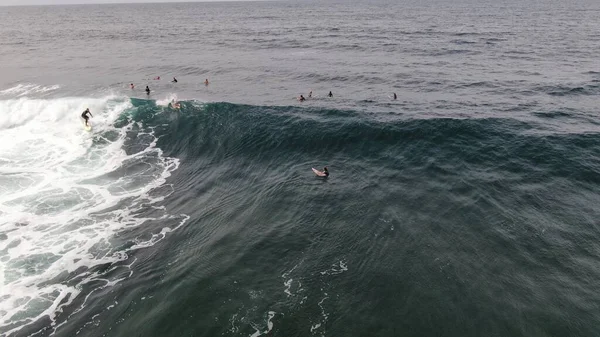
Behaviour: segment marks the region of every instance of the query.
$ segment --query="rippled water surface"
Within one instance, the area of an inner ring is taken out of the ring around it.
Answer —
[[[595,336],[600,322],[600,244],[600,125],[598,121],[600,6],[596,1],[419,1],[331,2],[319,1],[0,7],[0,336],[455,336]],[[93,112],[91,132],[82,129],[80,114],[87,107]],[[326,179],[316,178],[310,169],[327,166],[332,174]]]

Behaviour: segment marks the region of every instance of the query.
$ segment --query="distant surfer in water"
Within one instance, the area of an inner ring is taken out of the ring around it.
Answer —
[[[160,80],[160,76],[158,76],[153,79],[155,80]]]
[[[312,90],[311,90],[308,95],[308,98],[311,98],[312,96]]]
[[[322,171],[320,171],[314,168],[312,168],[312,170],[318,177],[322,177],[327,178],[329,176],[329,172],[327,167],[324,167]]]
[[[176,78],[174,76],[172,82],[175,83],[177,83],[178,82]]]
[[[209,83],[208,79],[205,79],[204,83],[207,87],[209,84]]]
[[[297,99],[301,102],[305,101],[305,99],[303,95],[299,95],[301,96]]]
[[[330,91],[328,95],[328,97],[333,97],[332,91]]]
[[[397,96],[396,93],[393,93],[393,100],[397,100]]]
[[[93,116],[90,111],[89,108],[85,108],[87,109],[82,113],[81,117],[84,118],[85,122],[85,125],[88,126],[88,119]],[[89,115],[89,116],[86,115],[90,114]]]
[[[132,82],[130,85],[131,90],[132,89],[133,90],[135,86],[134,85]]]
[[[149,85],[148,87],[147,85],[145,90],[148,96],[150,93]]]

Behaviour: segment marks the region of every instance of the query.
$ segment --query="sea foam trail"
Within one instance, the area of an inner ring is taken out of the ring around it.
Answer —
[[[0,95],[10,97],[15,95],[20,97],[35,94],[41,94],[60,89],[59,85],[44,86],[36,84],[26,83],[28,84],[19,84],[13,87],[0,91]]]
[[[164,212],[158,217],[172,226],[145,233],[144,238],[117,250],[111,243],[111,238],[121,231],[155,219],[139,218],[136,211],[163,198],[150,193],[154,188],[164,185],[166,178],[180,165],[177,159],[164,157],[152,133],[131,123],[121,128],[114,127],[114,122],[128,109],[132,108],[129,100],[112,97],[99,98],[67,98],[46,100],[21,98],[0,101],[0,334],[8,335],[44,317],[51,318],[55,327],[61,323],[56,321],[57,314],[81,295],[83,285],[95,280],[104,280],[103,286],[119,282],[91,269],[102,264],[109,264],[128,259],[128,251],[152,245],[185,221],[186,216],[172,216]],[[88,106],[94,115],[92,132],[87,132],[82,128],[81,112]],[[127,137],[142,138],[138,152],[128,154],[122,149]],[[136,133],[130,131],[135,127]]]

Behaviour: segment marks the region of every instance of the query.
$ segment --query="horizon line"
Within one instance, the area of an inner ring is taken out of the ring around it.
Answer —
[[[93,5],[111,5],[120,4],[124,5],[131,4],[172,4],[195,3],[209,3],[230,2],[228,3],[237,2],[267,2],[288,1],[286,0],[179,0],[175,1],[161,0],[140,0],[142,1],[129,0],[125,2],[121,2],[117,0],[111,0],[103,1],[101,0],[97,2],[84,2],[62,3],[40,4],[2,4],[0,1],[0,7],[34,7],[57,6],[70,6]]]

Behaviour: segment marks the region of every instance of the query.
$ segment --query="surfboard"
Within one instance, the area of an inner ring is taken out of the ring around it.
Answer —
[[[84,129],[87,131],[91,131],[92,127],[91,126],[91,122],[90,124],[89,121],[87,126],[84,122],[83,125]]]
[[[312,168],[312,170],[316,175],[320,177],[324,177],[326,176],[323,172],[318,170],[314,168]]]

